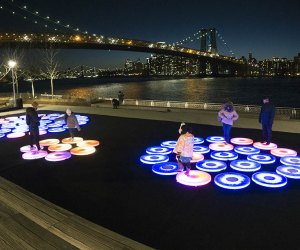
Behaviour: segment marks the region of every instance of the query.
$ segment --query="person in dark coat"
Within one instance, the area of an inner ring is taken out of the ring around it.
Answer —
[[[26,110],[26,123],[29,127],[30,137],[30,143],[31,149],[33,149],[33,145],[35,144],[37,148],[37,150],[40,150],[39,137],[39,131],[40,119],[38,116],[37,110],[38,106],[38,103],[34,101],[32,104],[32,107],[28,107]]]
[[[275,108],[273,104],[271,104],[268,97],[264,97],[263,100],[263,105],[262,105],[259,117],[259,123],[263,124],[262,125],[262,143],[269,145],[271,143],[272,139],[272,127],[275,115]]]

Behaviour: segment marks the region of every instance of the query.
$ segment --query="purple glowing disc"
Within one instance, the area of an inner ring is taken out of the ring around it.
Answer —
[[[50,153],[44,158],[48,161],[61,161],[71,158],[72,153],[65,151],[61,152],[56,152]]]

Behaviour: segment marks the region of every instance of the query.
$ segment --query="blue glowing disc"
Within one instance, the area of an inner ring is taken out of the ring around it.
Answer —
[[[13,123],[9,123],[7,124],[2,124],[1,128],[4,129],[14,129],[16,125]]]
[[[28,132],[29,130],[29,128],[21,128],[17,127],[11,131],[14,133],[21,132]]]
[[[205,160],[196,163],[196,168],[203,171],[208,172],[219,172],[225,170],[227,168],[227,164],[226,163],[222,161],[212,160]]]
[[[63,126],[61,124],[57,123],[50,123],[52,124],[47,124],[48,128],[57,128]]]
[[[235,160],[230,163],[230,167],[235,170],[245,172],[253,172],[257,171],[261,168],[261,164],[257,162],[245,160]]]
[[[194,142],[195,146],[197,144],[202,144],[206,141],[202,138],[200,137],[194,137]]]
[[[290,165],[300,167],[300,157],[298,156],[285,156],[281,158],[280,157],[280,162],[285,165]]]
[[[176,175],[178,172],[178,164],[174,162],[166,162],[162,163],[157,163],[152,166],[152,171],[157,174],[162,175]]]
[[[153,164],[167,162],[169,161],[169,157],[167,155],[163,155],[153,154],[151,155],[143,155],[140,157],[140,161],[145,164]]]
[[[40,124],[48,124],[53,122],[53,121],[46,119],[48,120],[40,120]]]
[[[175,147],[177,143],[177,141],[165,141],[161,143],[161,146],[164,147],[171,148],[175,148]]]
[[[296,179],[300,179],[300,167],[295,166],[281,165],[276,168],[276,172],[279,174],[284,176],[288,178]]]
[[[194,145],[193,150],[193,152],[195,152],[203,154],[209,153],[210,151],[209,147],[206,146]]]
[[[86,125],[87,123],[87,121],[78,121],[79,125]]]
[[[66,130],[66,129],[60,127],[58,128],[54,128],[48,129],[48,132],[53,133],[62,132]]]
[[[5,134],[0,133],[0,138],[6,137],[5,136]]]
[[[247,156],[247,160],[257,162],[261,164],[271,164],[276,162],[276,157],[272,156],[274,155],[264,154],[256,154],[252,155],[249,155]]]
[[[213,143],[214,142],[225,142],[224,137],[220,136],[210,136],[206,138],[206,141],[209,142]]]
[[[210,154],[210,157],[216,160],[220,160],[224,161],[231,160],[236,160],[238,158],[238,154],[236,152],[228,151],[215,151]]]
[[[11,131],[11,129],[9,128],[2,128],[1,130],[0,128],[0,133],[5,134],[6,133],[10,133]]]
[[[287,178],[281,175],[274,172],[260,171],[262,172],[257,172],[252,175],[252,179],[256,184],[267,187],[276,188],[285,186],[287,183]]]
[[[215,184],[220,187],[227,189],[241,189],[245,188],[250,185],[251,181],[249,177],[243,174],[231,172],[226,172],[228,173],[221,173],[215,176],[214,181]]]
[[[250,146],[238,146],[234,148],[234,151],[240,154],[244,155],[259,154],[260,152],[261,151],[257,148]]]
[[[166,147],[154,146],[153,147],[149,147],[146,149],[146,153],[149,154],[159,154],[164,155],[172,153],[172,149]]]

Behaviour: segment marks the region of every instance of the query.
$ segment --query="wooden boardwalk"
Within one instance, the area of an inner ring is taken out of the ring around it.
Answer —
[[[153,249],[149,247],[111,231],[84,219],[37,196],[12,183],[1,177],[0,178],[0,249],[40,249],[44,250],[53,249],[138,249],[140,250]]]

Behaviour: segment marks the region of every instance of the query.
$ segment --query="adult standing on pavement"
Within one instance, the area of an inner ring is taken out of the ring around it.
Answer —
[[[119,91],[118,94],[119,104],[122,105],[123,103],[124,97],[124,93],[121,91]]]
[[[37,148],[37,150],[40,150],[39,137],[39,131],[40,119],[37,112],[38,104],[35,100],[32,104],[32,107],[28,107],[26,110],[26,123],[29,127],[30,137],[30,143],[31,149],[33,149],[33,145],[35,144]]]
[[[271,143],[272,139],[272,127],[275,115],[275,109],[274,105],[270,103],[270,101],[268,97],[264,97],[263,100],[263,105],[262,105],[259,117],[259,123],[263,124],[262,125],[262,143],[267,144],[267,145]]]

